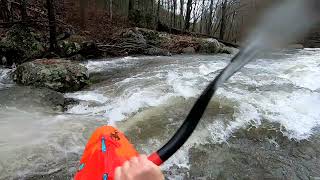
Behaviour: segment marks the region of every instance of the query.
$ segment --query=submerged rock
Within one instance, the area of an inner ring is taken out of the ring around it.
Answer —
[[[320,138],[318,133],[308,140],[297,141],[289,139],[281,133],[279,125],[269,125],[262,127],[249,127],[249,129],[242,129],[235,133],[228,141],[228,143],[218,144],[212,144],[202,145],[195,147],[190,150],[190,157],[191,161],[190,176],[193,177],[203,177],[209,179],[237,179],[240,177],[247,179],[307,179],[314,177],[320,177],[320,161],[319,157],[320,151]]]
[[[24,63],[17,67],[16,71],[14,73],[14,81],[20,84],[29,86],[42,87],[46,87],[53,90],[61,92],[67,92],[80,90],[82,88],[87,85],[88,74],[87,68],[80,64],[72,62],[67,60],[57,59],[40,59],[30,62]]]
[[[13,107],[20,109],[27,110],[31,110],[40,112],[47,111],[63,111],[65,107],[67,102],[64,97],[63,94],[46,88],[37,88],[25,86],[16,86],[9,88],[0,90],[0,106]]]

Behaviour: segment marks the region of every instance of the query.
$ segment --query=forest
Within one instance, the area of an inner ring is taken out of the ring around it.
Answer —
[[[0,0],[0,7],[1,11],[0,18],[0,23],[2,34],[8,28],[15,24],[22,24],[38,28],[39,30],[50,32],[46,37],[50,42],[52,47],[56,46],[56,40],[58,35],[64,34],[77,34],[90,37],[96,41],[105,41],[115,32],[122,28],[133,27],[138,27],[151,29],[159,31],[163,31],[174,34],[187,34],[197,36],[213,37],[223,41],[236,44],[240,44],[251,28],[253,27],[262,11],[270,6],[275,1],[255,0],[149,0],[48,0],[44,1],[34,0]]]
[[[33,0],[29,1],[23,0],[18,1],[12,0],[1,0],[0,3],[1,12],[0,17],[1,23],[1,27],[8,27],[18,23],[22,23],[34,26],[43,27],[51,27],[60,33],[64,31],[71,33],[76,33],[88,31],[96,36],[108,35],[110,29],[116,29],[119,27],[127,27],[134,26],[176,33],[188,32],[202,35],[213,36],[225,41],[235,42],[239,42],[241,38],[246,30],[246,26],[250,26],[256,20],[251,16],[257,16],[257,12],[266,7],[264,1],[254,0],[161,0],[157,1],[151,0],[62,0],[51,0],[41,1]]]

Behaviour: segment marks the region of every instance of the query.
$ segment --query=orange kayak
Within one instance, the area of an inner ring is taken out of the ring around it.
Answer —
[[[138,156],[138,153],[134,147],[129,141],[124,134],[117,129],[113,127],[109,126],[102,126],[95,130],[88,142],[80,162],[79,168],[75,176],[74,180],[113,180],[114,178],[115,169],[120,166],[126,161],[130,159],[135,156]]]

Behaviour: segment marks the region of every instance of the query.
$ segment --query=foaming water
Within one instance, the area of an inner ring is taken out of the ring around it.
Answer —
[[[149,153],[155,150],[168,140],[185,118],[197,97],[206,86],[230,60],[233,55],[216,55],[212,56],[196,55],[194,56],[148,57],[134,58],[132,57],[89,61],[85,64],[90,70],[91,74],[100,73],[102,80],[98,83],[83,91],[65,94],[66,97],[78,99],[80,104],[70,106],[66,113],[47,113],[26,111],[12,107],[0,107],[0,166],[6,167],[0,173],[0,179],[10,177],[26,177],[32,174],[46,174],[50,170],[68,169],[70,175],[74,172],[76,164],[88,138],[95,128],[103,124],[112,124],[124,131],[140,152]],[[181,150],[162,167],[173,172],[168,178],[174,179],[179,177],[190,168],[189,160],[189,150],[196,145],[224,143],[240,128],[245,128],[249,125],[259,126],[264,121],[279,123],[284,135],[295,140],[308,139],[320,123],[320,115],[318,109],[320,102],[319,86],[320,80],[318,74],[320,70],[318,58],[320,53],[320,49],[303,49],[305,50],[275,52],[271,55],[261,57],[244,68],[228,81],[217,93],[210,103],[203,118],[195,132]],[[103,80],[105,72],[116,77]],[[42,167],[47,164],[47,169]],[[21,159],[18,163],[17,158]]]
[[[307,49],[303,50],[275,52],[272,56],[261,57],[247,66],[233,77],[218,92],[213,101],[217,101],[221,104],[214,108],[208,108],[205,116],[199,127],[187,143],[163,168],[168,170],[173,165],[188,169],[188,149],[196,144],[211,143],[220,143],[227,142],[229,137],[238,129],[251,125],[258,126],[264,121],[280,123],[283,132],[287,137],[297,140],[308,139],[313,133],[314,128],[319,126],[320,115],[317,110],[320,100],[319,92],[313,91],[319,88],[320,80],[316,77],[320,71],[318,60],[320,49]],[[83,103],[70,109],[70,113],[81,113],[85,107],[88,113],[96,114],[99,110],[99,115],[112,124],[117,126],[126,131],[128,135],[140,150],[149,153],[162,145],[179,126],[195,100],[209,81],[213,79],[228,62],[231,56],[227,55],[218,55],[216,56],[182,56],[146,58],[142,59],[135,64],[140,68],[129,76],[118,79],[114,83],[106,82],[105,86],[95,88],[91,92],[98,93],[108,100],[98,105],[93,103],[87,104]],[[113,67],[104,66],[103,62],[96,61],[93,63],[101,63],[104,69],[113,72]],[[76,96],[87,96],[91,91],[76,92]],[[181,104],[177,103],[180,97],[186,101]],[[131,71],[131,68],[124,67],[122,71]],[[151,132],[147,129],[151,129],[159,133]],[[136,132],[144,132],[143,136]],[[229,107],[233,110],[227,111]]]
[[[12,83],[10,76],[10,74],[12,71],[11,69],[1,68],[0,66],[0,89],[6,87],[10,86]]]
[[[320,68],[317,59],[320,54],[320,50],[310,49],[307,49],[295,52],[282,52],[283,54],[288,53],[283,59],[268,59],[260,58],[235,75],[218,93],[218,97],[226,97],[240,103],[238,115],[235,122],[239,121],[238,125],[233,124],[229,127],[242,127],[242,122],[245,124],[250,121],[258,121],[274,108],[274,113],[268,114],[268,120],[283,122],[291,137],[298,139],[306,138],[311,134],[300,128],[296,128],[285,125],[288,120],[303,122],[298,115],[310,117],[312,119],[306,120],[312,124],[307,131],[311,131],[312,127],[317,125],[317,118],[319,115],[314,112],[312,117],[313,108],[310,113],[302,114],[305,112],[300,111],[296,111],[296,107],[303,106],[315,106],[318,102],[319,94],[313,91],[319,88],[319,79],[314,77],[319,77]],[[195,98],[199,95],[206,84],[216,76],[220,69],[226,65],[231,56],[221,55],[216,57],[206,56],[196,56],[197,60],[190,61],[187,57],[181,56],[170,57],[162,62],[162,57],[147,59],[143,59],[138,62],[136,66],[143,66],[147,63],[148,67],[142,68],[133,76],[121,79],[113,84],[108,84],[104,87],[100,87],[90,91],[86,91],[69,94],[68,97],[73,97],[85,101],[69,109],[69,113],[77,113],[98,114],[112,122],[125,120],[144,109],[163,105],[171,98],[178,97],[182,97],[186,99]],[[291,112],[283,112],[277,106],[281,104],[284,106],[292,107]],[[96,61],[94,62],[89,62],[88,66],[94,63],[99,63],[104,69],[113,68],[113,67],[104,66],[105,62]],[[286,118],[278,118],[278,113],[283,114],[287,113],[291,115]],[[154,61],[160,62],[160,66],[151,66]],[[264,99],[270,102],[259,103]],[[88,103],[88,101],[93,101],[97,103]],[[296,113],[293,118],[291,113]],[[294,100],[299,97],[299,101]],[[210,58],[214,58],[213,62]],[[97,69],[99,71],[101,67]]]

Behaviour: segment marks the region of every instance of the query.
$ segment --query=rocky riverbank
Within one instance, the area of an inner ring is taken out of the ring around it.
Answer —
[[[34,29],[20,25],[14,25],[8,31],[5,37],[0,40],[0,65],[8,67],[16,68],[14,75],[14,81],[21,85],[37,87],[43,87],[60,92],[67,92],[80,90],[88,84],[88,73],[86,68],[78,63],[82,61],[91,58],[99,58],[134,55],[165,56],[169,56],[173,54],[188,54],[201,53],[203,54],[232,53],[234,49],[226,46],[215,39],[198,38],[189,36],[182,36],[169,34],[141,28],[131,28],[123,29],[116,33],[109,39],[104,42],[98,43],[79,35],[73,35],[61,38],[58,42],[58,46],[55,52],[48,52],[49,47],[44,35]]]

